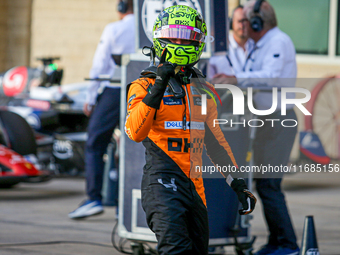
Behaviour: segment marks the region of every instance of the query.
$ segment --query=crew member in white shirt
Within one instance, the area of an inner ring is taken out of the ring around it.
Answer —
[[[249,26],[249,22],[246,18],[243,11],[243,6],[239,5],[233,10],[232,15],[230,21],[230,28],[233,32],[229,34],[229,44],[228,51],[227,55],[223,54],[214,56],[209,59],[209,63],[208,67],[207,76],[208,80],[212,80],[224,75],[235,75],[236,72],[241,72],[245,64],[247,56],[252,49],[254,45],[254,41],[249,38],[248,34]]]
[[[68,215],[72,219],[79,219],[103,213],[102,198],[101,192],[102,190],[104,166],[103,156],[111,139],[114,129],[119,122],[120,106],[120,87],[112,86],[109,81],[92,81],[87,92],[86,102],[83,109],[85,115],[90,117],[88,128],[88,139],[86,143],[85,154],[86,186],[87,199],[75,210]],[[118,13],[121,20],[108,24],[105,28],[102,34],[93,59],[93,64],[90,73],[90,78],[112,77],[114,73],[116,64],[111,55],[116,55],[127,54],[135,52],[135,19],[133,13],[133,0],[121,0],[118,4]],[[102,93],[98,94],[101,87]]]
[[[249,53],[243,70],[235,70],[235,75],[231,75],[223,74],[213,79],[213,83],[226,84],[234,84],[250,86],[264,85],[277,87],[282,86],[286,86],[290,87],[295,86],[295,81],[297,73],[297,68],[295,56],[295,48],[289,36],[280,30],[277,26],[277,21],[274,9],[269,3],[263,0],[251,1],[246,3],[243,10],[250,24],[249,37],[253,39],[255,43],[254,49]],[[282,173],[277,173],[276,175],[264,176],[269,178],[256,179],[256,189],[262,201],[265,219],[268,226],[269,235],[267,244],[262,247],[255,255],[299,255],[299,249],[296,242],[296,238],[283,193],[281,189]],[[270,115],[264,116],[258,116],[258,118],[264,121],[265,125],[256,129],[256,136],[253,147],[255,165],[276,166],[284,166],[288,164],[291,151],[297,131],[297,127],[283,127],[280,122],[285,119],[297,120],[294,110],[292,105],[288,106],[286,115],[281,115],[280,93],[278,93],[278,106],[275,112]],[[254,100],[255,108],[259,110],[266,110],[270,108],[272,104],[272,93],[261,92],[254,95]],[[275,123],[273,127],[271,122],[265,121],[265,119],[276,119]]]

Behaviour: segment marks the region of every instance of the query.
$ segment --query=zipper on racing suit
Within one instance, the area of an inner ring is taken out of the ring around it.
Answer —
[[[189,113],[189,118],[191,121],[191,116],[190,101],[188,94],[187,87],[187,85],[184,85],[184,87],[188,103]],[[183,130],[186,130],[186,111],[185,96],[183,99],[183,102],[185,106],[183,121]],[[190,123],[189,126],[190,128]]]
[[[186,101],[184,96],[182,99],[184,106],[184,111],[183,116],[182,127],[185,132],[186,128]]]

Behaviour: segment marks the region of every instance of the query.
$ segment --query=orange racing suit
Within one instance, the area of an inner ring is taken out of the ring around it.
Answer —
[[[217,118],[217,111],[215,101],[209,96],[207,100],[207,115],[201,115],[201,96],[199,86],[197,83],[186,84],[182,85],[186,93],[186,97],[179,99],[175,98],[169,86],[166,89],[158,110],[147,105],[142,101],[155,82],[154,77],[141,77],[128,85],[127,92],[127,113],[125,125],[125,131],[129,138],[136,142],[142,142],[146,149],[146,163],[159,170],[169,170],[176,164],[194,184],[197,192],[206,206],[206,201],[204,192],[203,179],[200,172],[197,172],[195,166],[202,166],[202,158],[203,144],[205,145],[207,152],[213,163],[221,165],[232,164],[237,167],[236,162],[230,147],[218,125],[214,126],[213,120]],[[167,154],[172,160],[166,160],[157,154],[157,150],[160,150]],[[195,68],[196,78],[202,77],[200,72]],[[204,82],[206,87],[213,88],[213,85]]]

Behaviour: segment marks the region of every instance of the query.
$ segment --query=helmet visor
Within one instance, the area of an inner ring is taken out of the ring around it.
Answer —
[[[162,27],[160,30],[154,31],[154,33],[153,37],[156,38],[172,38],[190,40],[202,42],[206,41],[205,40],[205,34],[203,33],[198,29],[194,27],[182,25],[167,25]]]

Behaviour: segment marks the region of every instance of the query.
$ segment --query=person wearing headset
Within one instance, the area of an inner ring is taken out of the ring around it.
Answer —
[[[83,109],[85,115],[90,116],[88,127],[88,138],[86,142],[85,155],[86,187],[87,199],[75,210],[68,214],[69,218],[74,219],[78,219],[100,214],[104,212],[102,204],[102,195],[101,195],[103,180],[104,164],[103,157],[112,136],[114,129],[119,122],[120,106],[120,87],[111,86],[108,81],[92,81],[88,88],[86,99]],[[110,23],[106,26],[102,34],[93,59],[93,63],[90,72],[90,78],[94,79],[102,76],[112,77],[115,70],[115,63],[111,55],[117,55],[134,53],[136,48],[135,41],[135,19],[133,13],[133,0],[123,0],[118,3],[118,12],[120,20],[116,22]],[[101,88],[103,93],[98,93]]]
[[[184,5],[175,5],[167,8],[158,15],[153,28],[153,49],[160,62],[158,66],[152,66],[142,71],[141,77],[128,85],[127,90],[127,112],[125,126],[125,133],[132,140],[136,142],[142,142],[146,150],[145,155],[146,163],[144,167],[141,187],[142,205],[145,212],[148,226],[155,233],[158,242],[157,249],[159,255],[185,254],[208,255],[209,232],[208,219],[202,174],[195,166],[202,166],[202,149],[204,144],[210,157],[215,164],[221,166],[237,166],[236,162],[231,149],[218,125],[213,125],[213,119],[217,117],[217,111],[213,97],[213,86],[205,81],[202,73],[193,66],[199,61],[204,48],[207,34],[207,27],[202,15],[192,8]],[[236,193],[242,205],[241,214],[251,213],[255,207],[256,199],[248,189],[243,179],[237,178],[233,179],[230,174],[222,172],[227,182]],[[203,91],[211,95],[207,100],[207,115],[200,114],[202,101],[200,95]]]
[[[248,86],[256,86],[259,82],[263,85],[276,87],[281,86],[295,86],[295,81],[297,74],[297,66],[295,56],[295,49],[293,43],[288,35],[281,31],[277,26],[277,21],[274,9],[269,3],[263,0],[247,2],[244,8],[244,12],[250,23],[249,35],[255,42],[255,47],[247,58],[244,70],[236,72],[234,76],[223,75],[213,81],[217,83],[234,83],[237,78],[237,84]],[[298,255],[299,251],[293,226],[290,217],[283,192],[281,189],[282,173],[274,175],[262,176],[268,178],[260,178],[256,179],[256,189],[262,201],[265,219],[268,226],[269,235],[267,244],[258,251],[255,255]],[[284,127],[281,125],[271,125],[271,123],[266,124],[256,129],[256,137],[253,144],[254,156],[254,161],[256,165],[286,166],[288,163],[297,130],[297,127]],[[259,119],[274,119],[280,122],[285,119],[297,120],[296,115],[293,109],[293,105],[288,105],[286,115],[282,116],[280,112],[281,110],[280,91],[278,94],[278,106],[276,111],[270,115],[264,116],[258,116]],[[257,109],[262,110],[266,110],[270,108],[272,104],[272,93],[259,92],[255,94],[253,99]]]
[[[254,41],[248,36],[249,26],[249,22],[246,18],[243,11],[243,6],[239,5],[233,10],[232,15],[230,19],[230,29],[233,32],[229,34],[229,46],[227,55],[219,55],[213,56],[209,59],[209,63],[207,73],[207,79],[210,80],[215,79],[219,77],[224,74],[227,75],[233,75],[237,72],[243,71],[242,70],[246,61],[247,56],[252,49],[254,45]]]

